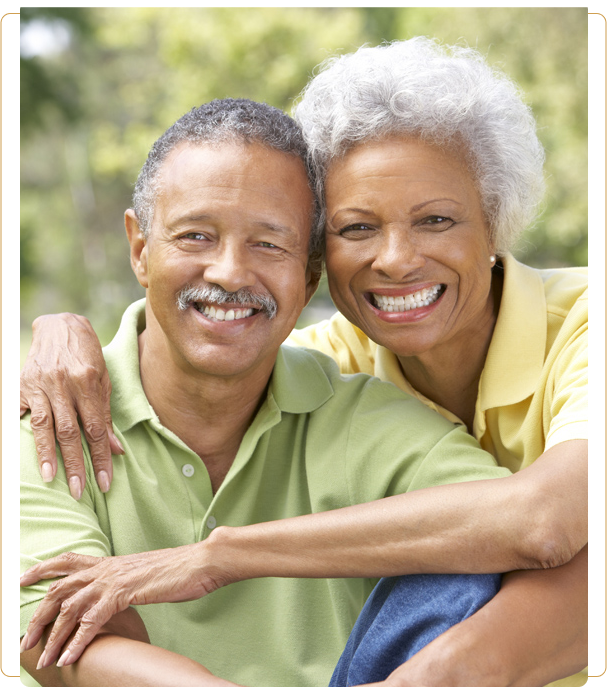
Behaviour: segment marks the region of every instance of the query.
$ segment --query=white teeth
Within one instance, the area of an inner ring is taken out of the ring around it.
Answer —
[[[255,311],[253,308],[243,309],[232,309],[224,310],[207,305],[200,311],[207,317],[215,321],[230,321],[247,318],[253,315]]]
[[[385,312],[402,312],[430,305],[438,299],[442,288],[440,284],[424,289],[404,297],[400,296],[395,297],[372,294],[374,304],[379,309]]]

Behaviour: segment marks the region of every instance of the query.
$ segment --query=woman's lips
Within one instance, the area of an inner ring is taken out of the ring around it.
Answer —
[[[413,291],[409,289],[378,289],[368,292],[367,300],[380,318],[389,322],[412,322],[427,316],[433,311],[446,289],[445,284],[432,284]]]

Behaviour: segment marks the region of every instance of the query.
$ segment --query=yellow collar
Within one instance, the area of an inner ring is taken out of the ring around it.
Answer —
[[[547,335],[547,308],[543,282],[539,272],[515,260],[509,253],[501,260],[504,267],[504,284],[498,317],[481,377],[477,410],[485,411],[489,408],[509,405],[520,402],[534,393],[544,364]]]

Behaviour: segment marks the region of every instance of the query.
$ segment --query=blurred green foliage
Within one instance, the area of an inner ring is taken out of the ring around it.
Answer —
[[[153,141],[182,113],[215,97],[249,97],[288,110],[318,63],[335,52],[349,52],[362,45],[424,34],[448,43],[463,42],[477,48],[518,82],[537,117],[540,136],[546,148],[548,192],[542,219],[527,232],[517,251],[524,261],[540,267],[587,263],[587,10],[583,8],[382,8],[23,8],[22,15],[21,104],[22,108],[21,277],[22,325],[28,329],[33,318],[42,313],[70,310],[88,315],[105,343],[112,335],[124,307],[143,293],[130,271],[126,239],[123,234],[123,212],[129,205],[134,181]],[[324,286],[313,303],[310,318],[318,317],[329,297]]]

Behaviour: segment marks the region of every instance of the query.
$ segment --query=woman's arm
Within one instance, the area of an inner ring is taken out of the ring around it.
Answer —
[[[475,614],[438,637],[381,683],[384,687],[406,687],[422,685],[426,687],[542,687],[550,682],[576,673],[587,665],[588,638],[587,615],[588,556],[586,546],[569,564],[552,570],[515,572],[504,576],[501,591],[486,605]]]
[[[123,687],[128,684],[140,687],[181,687],[186,684],[195,687],[237,687],[235,684],[214,676],[205,668],[192,660],[161,648],[151,645],[143,623],[134,609],[127,609],[113,618],[99,633],[85,651],[78,663],[59,668],[51,665],[38,670],[43,652],[44,638],[33,648],[22,654],[21,665],[44,687]]]
[[[386,556],[396,562],[391,574],[418,572],[496,572],[524,568],[553,567],[569,561],[587,541],[587,441],[569,441],[551,448],[530,467],[506,479],[474,484],[468,483],[423,490],[354,509],[295,519],[230,534],[241,537],[253,548],[251,566],[255,566],[255,551],[260,552],[257,563],[262,570],[268,562],[299,577],[301,568],[310,576],[322,577],[340,567],[353,576],[361,575],[360,560],[364,569],[378,559],[386,569]],[[80,416],[86,431],[97,479],[106,485],[111,476],[111,459],[107,445],[112,436],[109,403],[111,388],[99,342],[88,320],[73,314],[44,316],[35,320],[33,345],[22,373],[22,408],[32,408],[32,429],[41,464],[43,474],[56,471],[53,428],[58,430],[68,481],[75,475],[84,485],[84,466],[76,413]],[[113,452],[122,450],[113,443]]]
[[[216,528],[213,537],[218,561],[226,561],[225,568],[239,579],[270,576],[305,577],[377,577],[416,573],[484,573],[537,568],[552,568],[568,562],[587,542],[587,440],[565,442],[550,449],[528,468],[506,478],[437,486],[338,510],[237,528]]]

